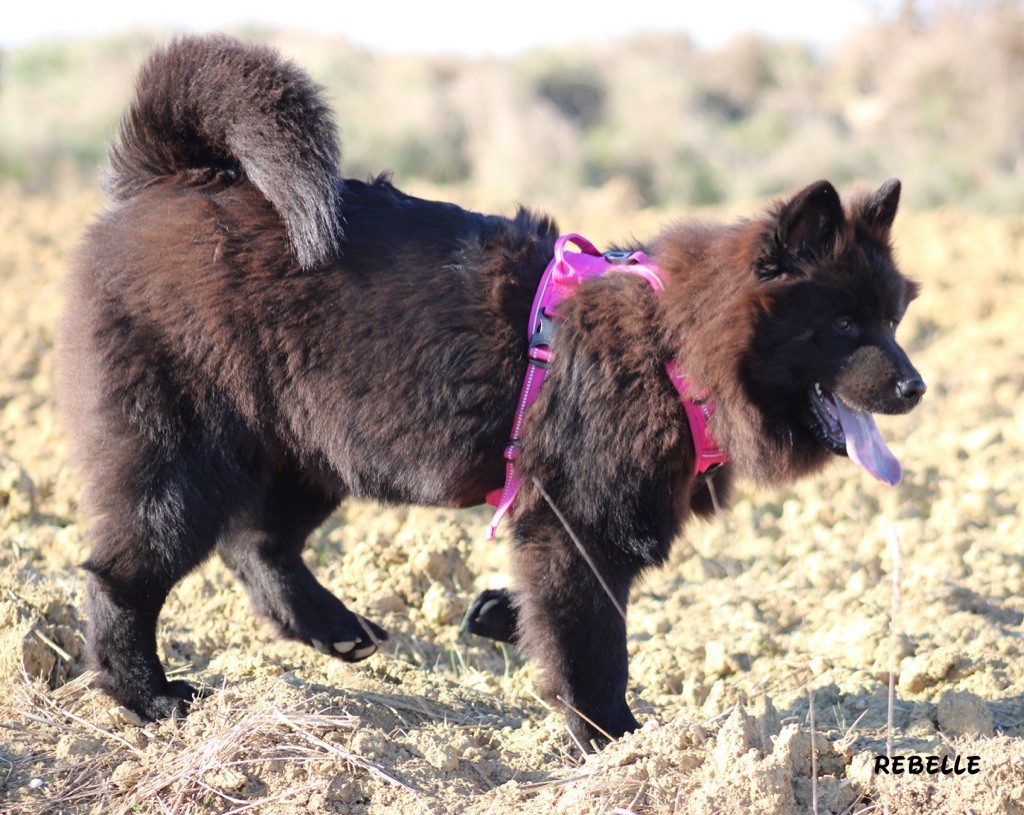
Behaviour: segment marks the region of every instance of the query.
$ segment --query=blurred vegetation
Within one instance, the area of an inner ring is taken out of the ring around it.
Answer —
[[[236,33],[275,44],[309,70],[328,89],[343,131],[345,174],[358,177],[394,169],[399,184],[424,183],[449,186],[492,201],[570,201],[581,187],[608,187],[635,205],[701,205],[771,195],[824,176],[842,185],[861,177],[877,183],[891,174],[904,178],[907,202],[919,207],[953,204],[991,211],[1024,211],[1024,3],[1018,1],[931,5],[925,14],[906,2],[900,15],[852,32],[824,54],[802,44],[743,36],[715,50],[701,49],[683,34],[649,34],[627,40],[531,51],[510,59],[386,54],[368,51],[341,39],[302,33],[247,29]],[[109,139],[131,92],[132,76],[147,52],[170,35],[151,31],[83,41],[39,42],[0,54],[0,178],[34,190],[94,183]]]

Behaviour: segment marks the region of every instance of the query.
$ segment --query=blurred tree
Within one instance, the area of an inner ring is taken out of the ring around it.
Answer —
[[[773,195],[823,176],[838,181],[901,175],[908,204],[929,206],[949,203],[995,210],[1024,210],[1024,4],[1017,0],[907,0],[871,24],[850,33],[827,52],[745,34],[713,50],[702,49],[684,34],[659,32],[578,48],[538,49],[511,59],[373,53],[336,37],[250,29],[245,33],[283,48],[327,87],[342,128],[344,172],[359,177],[393,168],[400,186],[423,182],[456,186],[477,200],[571,202],[581,186],[618,185],[632,199],[650,205],[713,203],[739,197]],[[0,53],[0,176],[39,189],[73,181],[93,184],[109,138],[131,92],[132,74],[150,47],[168,37],[151,31],[81,42],[41,42]]]
[[[534,81],[537,94],[548,101],[571,120],[577,123],[581,129],[592,127],[604,116],[605,99],[607,94],[602,77],[583,66],[557,66],[546,72]]]

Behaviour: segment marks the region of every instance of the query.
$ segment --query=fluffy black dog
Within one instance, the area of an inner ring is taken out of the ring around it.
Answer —
[[[74,263],[62,342],[62,397],[93,517],[88,591],[89,649],[102,688],[147,720],[185,711],[195,689],[166,677],[156,651],[156,619],[171,587],[215,550],[246,587],[255,608],[287,636],[351,662],[368,657],[388,635],[321,587],[299,556],[306,538],[347,495],[439,506],[475,506],[504,481],[503,456],[526,364],[525,326],[534,294],[558,233],[552,220],[520,210],[511,220],[405,196],[382,177],[369,183],[339,179],[335,127],[318,89],[300,70],[267,48],[217,36],[181,39],[150,57],[110,155],[109,207],[88,233]],[[690,222],[671,226],[645,247],[667,278],[663,297],[633,275],[606,275],[585,284],[562,306],[549,378],[531,412],[518,464],[528,477],[512,515],[516,633],[565,707],[571,731],[586,746],[638,726],[625,701],[627,666],[625,608],[634,577],[662,561],[689,516],[713,511],[707,483],[694,478],[690,428],[663,363],[674,358],[718,406],[711,427],[731,459],[714,483],[725,502],[733,472],[774,484],[806,475],[847,452],[885,481],[898,478],[898,466],[878,435],[870,413],[904,413],[919,401],[925,386],[893,336],[916,287],[895,268],[888,237],[901,190],[895,180],[844,204],[828,181],[813,184],[759,218],[729,226]],[[536,485],[550,494],[610,589],[608,595]]]

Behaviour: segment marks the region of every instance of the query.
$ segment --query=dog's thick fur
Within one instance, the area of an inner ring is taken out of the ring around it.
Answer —
[[[184,712],[195,691],[183,681],[168,682],[155,650],[157,616],[171,587],[215,550],[243,583],[255,608],[287,636],[349,661],[368,657],[386,633],[350,610],[318,583],[299,556],[307,536],[347,495],[439,506],[475,506],[504,480],[503,454],[525,368],[527,314],[558,232],[552,220],[521,211],[513,218],[487,216],[404,195],[383,177],[369,183],[339,179],[334,127],[320,91],[301,71],[268,49],[220,36],[180,39],[150,58],[111,152],[110,207],[89,232],[75,260],[62,341],[62,397],[93,517],[88,571],[89,649],[102,688],[146,719]],[[724,502],[734,472],[774,484],[813,473],[842,450],[823,436],[808,401],[816,382],[863,411],[902,413],[917,403],[924,387],[892,334],[916,288],[895,267],[888,238],[899,196],[898,181],[843,204],[829,182],[817,182],[757,219],[730,226],[690,222],[670,227],[646,247],[667,277],[663,298],[632,275],[608,275],[587,283],[563,306],[549,378],[530,413],[519,464],[528,477],[511,518],[519,641],[544,665],[551,690],[564,704],[572,732],[584,745],[638,726],[626,702],[626,624],[534,484],[540,483],[563,513],[623,608],[637,573],[662,562],[689,515],[713,510],[708,487],[693,478],[693,449],[683,407],[663,367],[673,357],[718,404],[712,428],[732,460],[714,482]]]

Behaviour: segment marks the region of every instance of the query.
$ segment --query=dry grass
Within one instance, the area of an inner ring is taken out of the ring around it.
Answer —
[[[109,728],[93,723],[100,701],[84,676],[47,695],[34,687],[28,676],[17,690],[11,722],[5,726],[16,740],[47,744],[64,762],[35,776],[38,765],[30,755],[9,763],[10,772],[40,778],[48,793],[44,800],[19,802],[9,811],[34,815],[55,810],[127,812],[150,811],[173,813],[272,811],[272,806],[307,802],[317,783],[311,781],[294,783],[279,791],[261,790],[252,780],[266,766],[287,765],[293,776],[362,772],[415,794],[415,790],[377,764],[342,746],[359,726],[359,717],[329,709],[318,709],[318,697],[303,698],[285,707],[274,705],[252,708],[223,702],[207,712],[201,733],[192,728],[165,728],[130,731],[134,744],[116,731],[116,725]]]

